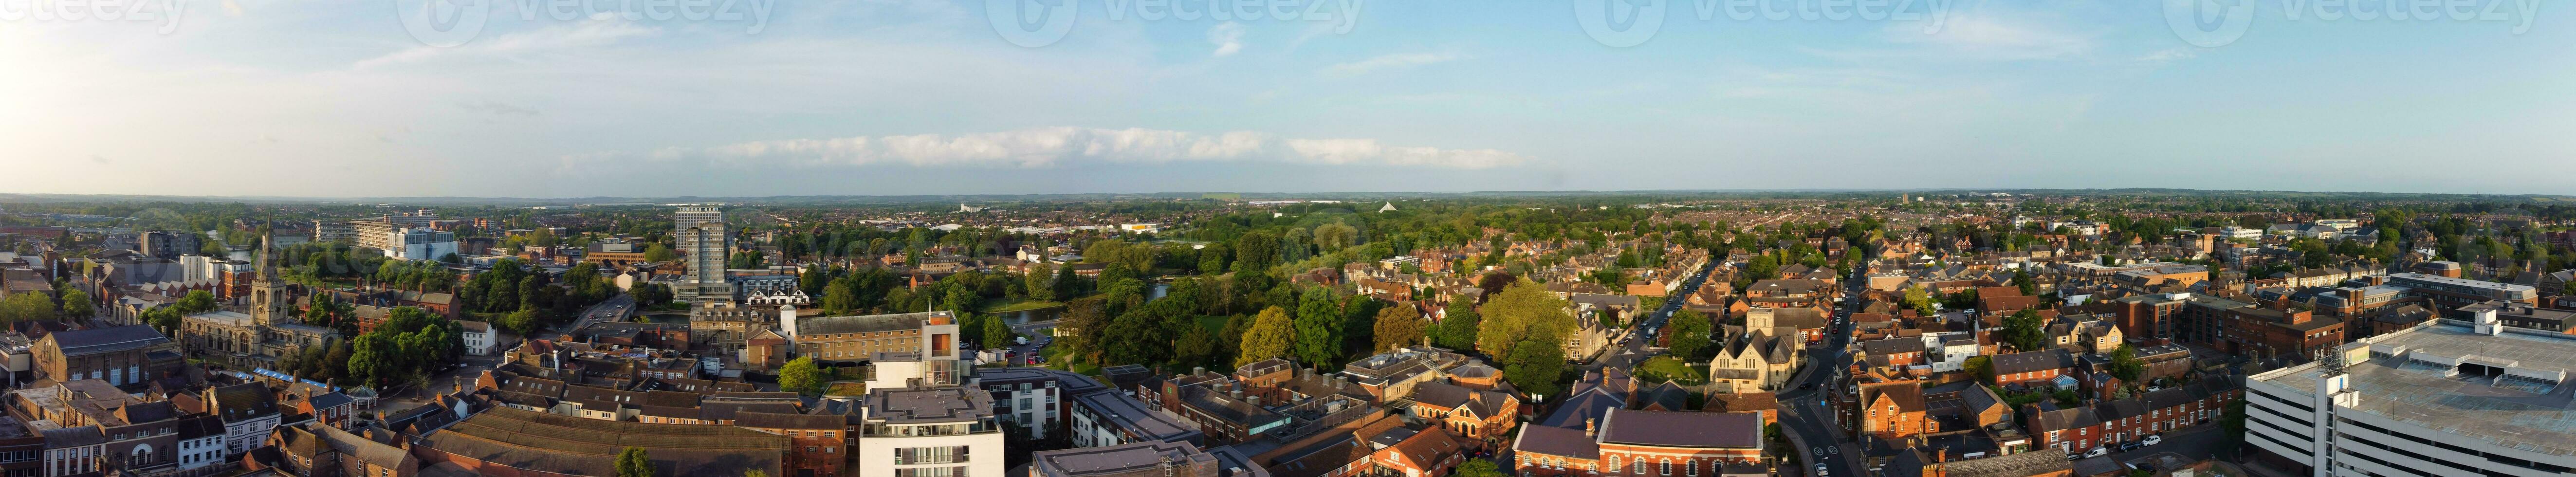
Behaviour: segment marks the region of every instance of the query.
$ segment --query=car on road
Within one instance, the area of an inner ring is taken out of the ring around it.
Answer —
[[[1828,475],[1828,465],[1820,463],[1815,466],[1815,475],[1821,477]]]
[[[2109,454],[2109,448],[2106,446],[2093,448],[2081,455],[2086,458],[2099,457]]]
[[[2153,446],[2161,443],[2162,439],[2160,435],[2150,435],[2140,441],[2141,446]]]
[[[2124,452],[2133,451],[2144,446],[2141,442],[2137,441],[2123,442],[2119,446],[2119,451]]]

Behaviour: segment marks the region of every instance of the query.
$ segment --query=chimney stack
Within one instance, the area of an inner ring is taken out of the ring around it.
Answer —
[[[1597,423],[1595,418],[1586,418],[1584,430],[1586,436],[1597,436]]]

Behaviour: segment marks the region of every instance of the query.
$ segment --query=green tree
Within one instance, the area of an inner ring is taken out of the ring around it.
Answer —
[[[1273,306],[1264,309],[1256,316],[1251,327],[1245,331],[1240,342],[1240,353],[1234,364],[1236,367],[1267,359],[1287,357],[1296,340],[1296,332],[1289,313],[1284,308]]]
[[[1201,366],[1214,364],[1222,347],[1217,337],[1203,326],[1190,326],[1174,344],[1175,366]]]
[[[2025,296],[2038,296],[2039,292],[2034,278],[2024,269],[2016,268],[2011,279],[2011,285],[2019,288],[2020,292]]]
[[[859,301],[858,280],[855,276],[846,276],[831,281],[822,297],[822,307],[826,312],[834,314],[844,314],[857,310]]]
[[[1238,237],[1233,248],[1236,252],[1236,258],[1231,267],[1233,271],[1241,273],[1267,273],[1267,269],[1279,260],[1279,236],[1265,232],[1250,232]]]
[[[0,320],[9,323],[38,320],[48,320],[54,317],[58,308],[52,300],[42,293],[19,293],[0,300]]]
[[[658,473],[650,458],[647,450],[639,447],[626,447],[618,456],[615,462],[615,477],[655,477]]]
[[[1028,295],[1031,299],[1042,301],[1054,301],[1057,296],[1051,282],[1053,273],[1052,268],[1048,265],[1042,263],[1032,265],[1027,273],[1023,277]]]
[[[1510,347],[1525,341],[1550,343],[1577,330],[1577,325],[1566,301],[1555,297],[1539,284],[1520,279],[1496,294],[1480,309],[1482,316],[1477,342],[1479,349],[1493,356],[1511,356]]]
[[[183,314],[191,314],[207,312],[215,310],[219,305],[215,298],[210,292],[203,290],[193,290],[175,303]]]
[[[1328,291],[1317,289],[1302,294],[1295,324],[1296,337],[1294,353],[1298,360],[1312,366],[1324,366],[1337,363],[1343,354],[1342,336],[1344,321],[1340,304],[1331,297]]]
[[[1670,331],[1667,336],[1669,341],[1667,346],[1672,355],[1694,362],[1702,358],[1701,351],[1708,349],[1712,338],[1713,322],[1704,314],[1698,311],[1685,309],[1674,313],[1669,320]]]
[[[1002,316],[994,315],[981,318],[982,324],[981,334],[986,347],[1008,346],[1015,335],[1013,330]]]
[[[1937,312],[1927,290],[1921,285],[1905,288],[1903,299],[1906,305],[1922,316],[1932,316]]]
[[[1434,343],[1443,348],[1463,351],[1475,349],[1480,319],[1472,304],[1465,300],[1450,302],[1444,313],[1444,317],[1439,324],[1438,335]]]
[[[2132,345],[2123,344],[2111,355],[2111,372],[2113,376],[2128,382],[2134,382],[2145,372],[2145,366],[2142,360],[2136,357],[2136,350]]]
[[[1413,306],[1399,305],[1380,310],[1376,315],[1373,330],[1373,351],[1382,352],[1422,343],[1426,334],[1427,323]]]
[[[69,317],[77,319],[83,319],[91,317],[95,312],[95,304],[87,293],[76,289],[70,289],[61,294],[62,298],[62,312]]]
[[[1562,374],[1566,363],[1562,348],[1551,341],[1527,340],[1514,345],[1504,371],[1504,377],[1520,390],[1534,395],[1553,396],[1561,390],[1558,381]]]
[[[2013,344],[2018,352],[2040,351],[2047,341],[2045,324],[2035,310],[2024,309],[2014,313],[2003,320],[2004,328],[2001,333],[2001,337],[2005,342]]]
[[[1357,229],[1341,222],[1333,222],[1316,227],[1313,232],[1313,242],[1321,250],[1328,253],[1338,251],[1345,247],[1355,244],[1358,236]]]
[[[779,382],[782,391],[797,392],[811,396],[824,394],[831,378],[809,357],[799,357],[781,366],[779,370]]]
[[[648,245],[644,253],[644,259],[651,262],[669,262],[677,259],[678,255],[670,248],[660,243],[653,243]]]
[[[1990,356],[1974,356],[1965,360],[1962,364],[1964,369],[1981,382],[1992,383],[1995,378]]]

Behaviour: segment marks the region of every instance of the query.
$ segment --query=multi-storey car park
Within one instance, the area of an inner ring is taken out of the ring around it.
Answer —
[[[2276,467],[2301,470],[2318,477],[2540,476],[2565,474],[2576,468],[2576,386],[2562,385],[2576,364],[2576,335],[2504,326],[2490,310],[2467,321],[2443,319],[2344,345],[2316,362],[2257,374],[2248,379],[2247,442],[2261,451],[2257,458]]]

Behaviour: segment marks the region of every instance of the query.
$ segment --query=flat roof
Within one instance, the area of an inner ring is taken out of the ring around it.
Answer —
[[[2446,376],[2407,363],[2421,357],[2437,360],[2460,360],[2527,370],[2576,371],[2576,336],[2512,329],[2498,336],[2481,335],[2455,320],[2440,320],[2432,324],[2377,337],[2358,345],[2385,352],[2402,346],[2404,355],[2377,357],[2348,366],[2350,389],[2360,397],[2353,410],[2440,431],[2494,442],[2502,446],[2555,455],[2576,455],[2576,385],[2563,384],[2544,388],[2514,384],[2497,386],[2498,376]],[[2320,368],[2313,363],[2257,376],[2256,380],[2313,395]]]
[[[970,422],[992,416],[994,409],[990,392],[962,387],[943,387],[920,389],[887,389],[871,390],[864,402],[868,411],[867,417],[872,420],[883,420],[890,424],[921,424]]]
[[[2448,277],[2418,273],[2409,272],[2388,275],[2391,280],[2403,279],[2463,287],[2505,291],[2536,291],[2535,287],[2497,282]]]
[[[1214,463],[1216,458],[1199,450],[1196,446],[1185,442],[1148,441],[1114,446],[1079,448],[1035,452],[1032,459],[1038,476],[1070,476],[1126,473],[1138,470],[1159,468],[1196,462]]]

